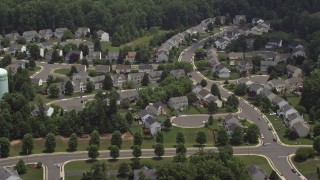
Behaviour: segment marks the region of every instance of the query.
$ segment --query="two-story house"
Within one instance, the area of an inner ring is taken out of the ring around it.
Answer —
[[[233,19],[233,24],[236,25],[240,25],[242,23],[246,23],[246,16],[244,15],[235,15],[235,17]]]
[[[286,90],[289,92],[294,92],[294,91],[302,89],[303,85],[303,79],[301,78],[292,78],[285,80],[286,88]]]
[[[115,74],[111,76],[112,82],[113,82],[113,86],[118,88],[122,88],[122,87],[126,81],[125,75],[123,74]]]
[[[55,28],[54,36],[59,39],[61,39],[63,37],[64,33],[64,32],[68,30],[67,28],[57,28],[56,30]]]
[[[285,81],[282,79],[273,79],[269,81],[268,82],[268,86],[266,86],[270,89],[268,90],[276,89],[278,93],[279,92],[284,92],[286,87]]]
[[[100,30],[96,32],[97,37],[99,38],[101,42],[109,42],[109,33],[108,33],[104,31]]]
[[[288,77],[293,77],[297,78],[298,77],[302,77],[302,69],[299,68],[295,66],[289,64],[286,66],[287,72]]]
[[[75,32],[75,36],[78,38],[85,36],[88,34],[90,34],[90,29],[87,27],[78,27],[77,31]]]
[[[228,54],[229,64],[232,65],[236,65],[239,60],[243,60],[244,58],[244,53],[242,52],[231,52]]]
[[[39,31],[39,38],[43,38],[47,40],[49,40],[53,35],[53,33],[51,29],[43,29]]]
[[[253,64],[251,60],[240,60],[239,62],[238,60],[237,70],[240,72],[247,72],[247,73],[251,71],[253,68]]]
[[[147,110],[156,115],[164,114],[165,113],[164,104],[161,102],[157,102],[155,103],[150,103],[146,108]]]
[[[131,65],[127,65],[117,64],[115,68],[116,73],[120,74],[121,73],[129,73],[131,70]]]
[[[23,31],[23,36],[26,40],[28,42],[34,42],[37,37],[38,37],[38,33],[35,31],[25,31],[24,33]]]
[[[298,113],[298,111],[294,108],[291,106],[287,104],[285,105],[279,109],[277,111],[278,116],[281,116],[285,118],[288,118],[289,115],[294,113]]]
[[[227,68],[221,64],[217,64],[219,65],[215,66],[214,71],[216,73],[219,78],[228,78],[230,77],[230,73],[231,71]]]
[[[130,81],[137,85],[140,84],[141,84],[141,82],[145,73],[141,73],[139,72],[137,73],[132,73],[128,74],[128,81]]]
[[[225,120],[223,124],[223,125],[226,130],[228,135],[231,136],[232,136],[233,132],[236,127],[242,128],[242,129],[244,128],[242,124],[240,122],[237,116],[230,114],[225,116]]]
[[[269,67],[272,67],[277,65],[277,62],[273,61],[261,61],[260,67],[260,71],[263,72],[267,72],[267,71]]]
[[[126,56],[126,60],[130,62],[131,63],[135,62],[137,60],[135,59],[136,57],[137,52],[133,51],[129,51]]]
[[[176,70],[171,70],[170,73],[170,75],[176,78],[180,78],[180,77],[185,75],[185,73],[184,69],[174,69]]]
[[[186,108],[188,105],[188,100],[187,96],[181,96],[179,97],[174,97],[169,99],[168,104],[169,107],[176,110],[179,109],[181,110],[182,109]]]
[[[150,82],[154,83],[160,80],[161,80],[162,74],[163,71],[153,71],[149,73],[149,78]]]

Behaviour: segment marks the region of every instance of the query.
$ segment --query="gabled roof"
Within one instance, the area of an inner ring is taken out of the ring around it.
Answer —
[[[153,65],[151,64],[141,64],[141,66],[140,64],[138,68],[141,70],[145,70],[150,69],[152,70],[153,69]]]
[[[115,69],[118,70],[127,70],[131,68],[131,65],[127,65],[117,64]]]
[[[102,30],[98,30],[96,33],[99,37],[100,36],[105,33],[106,33],[106,32]]]
[[[99,72],[109,72],[110,70],[110,66],[108,65],[96,65],[95,68],[96,71]]]
[[[268,83],[273,85],[274,86],[281,85],[285,85],[285,81],[282,79],[273,79],[268,82]]]
[[[145,109],[141,110],[140,109],[139,114],[140,118],[142,118],[148,115],[153,116],[153,114],[149,111]]]
[[[289,64],[285,67],[289,70],[292,71],[294,71],[299,69],[301,69],[297,67]]]
[[[266,172],[260,168],[260,167],[253,164],[253,166],[252,164],[249,168],[249,169],[248,173],[250,177],[251,175],[252,180],[261,180],[266,178]]]

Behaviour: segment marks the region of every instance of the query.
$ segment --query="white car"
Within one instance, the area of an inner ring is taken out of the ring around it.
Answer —
[[[264,137],[262,133],[261,135],[261,139],[264,139]]]
[[[276,115],[276,113],[272,112],[274,113],[270,113],[270,115]]]

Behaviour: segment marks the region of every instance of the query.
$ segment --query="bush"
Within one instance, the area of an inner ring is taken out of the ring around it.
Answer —
[[[38,162],[36,168],[40,169],[42,166],[42,162]]]
[[[296,161],[304,161],[310,158],[313,158],[315,154],[314,150],[312,148],[302,147],[300,148],[298,148],[295,154],[294,159]]]

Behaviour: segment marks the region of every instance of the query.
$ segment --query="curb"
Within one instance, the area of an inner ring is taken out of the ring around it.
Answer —
[[[291,154],[287,156],[287,161],[289,165],[292,169],[295,169],[298,174],[298,176],[301,178],[299,179],[306,180],[308,179],[297,169],[292,161],[292,157],[293,158],[295,154]]]

